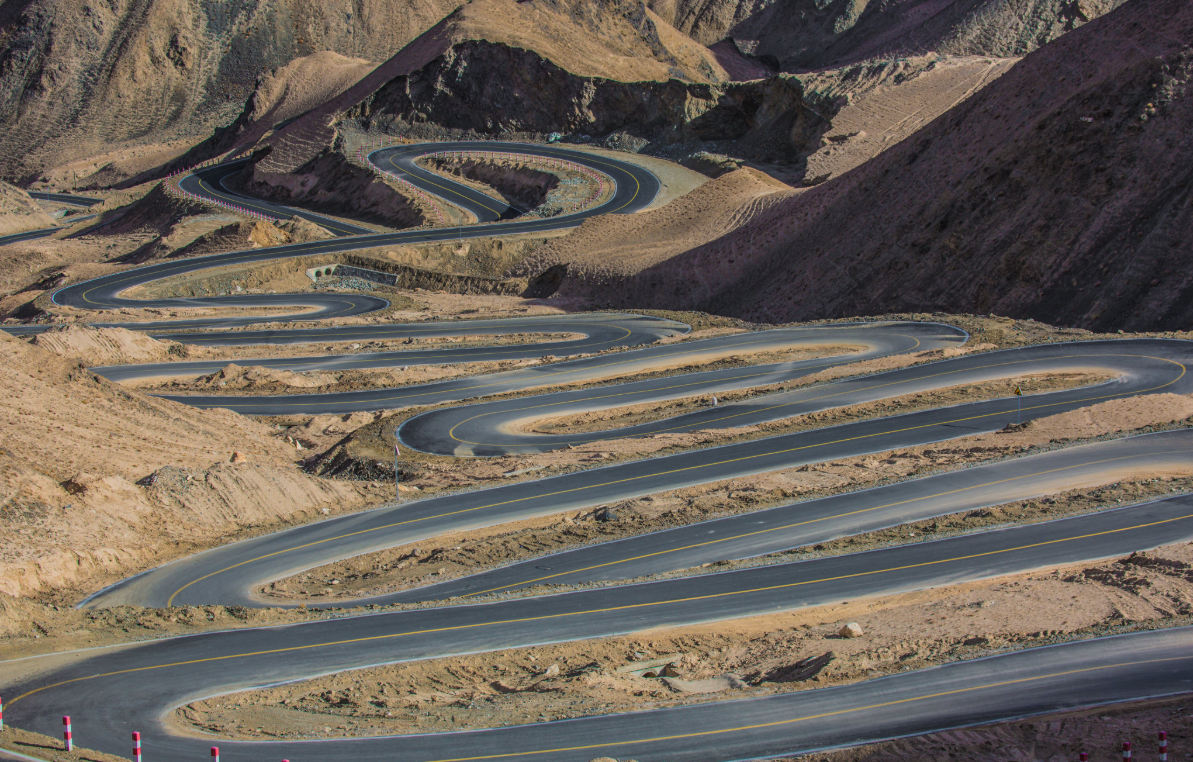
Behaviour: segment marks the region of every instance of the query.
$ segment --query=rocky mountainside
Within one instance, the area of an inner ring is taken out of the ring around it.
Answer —
[[[326,481],[309,476],[295,466],[295,450],[266,425],[225,410],[201,410],[128,390],[42,348],[0,332],[0,390],[7,402],[0,410],[0,486],[6,499],[0,529],[9,540],[0,551],[0,593],[20,597],[97,584],[176,556],[199,537],[226,537],[247,525],[263,526],[361,506],[367,496],[359,484]],[[142,348],[155,341],[141,337]],[[98,333],[97,343],[110,338]]]
[[[448,14],[460,0],[274,0],[113,0],[101,4],[85,0],[11,0],[0,5],[0,156],[0,175],[11,180],[30,179],[43,169],[74,159],[97,155],[122,144],[149,144],[191,135],[198,139],[235,119],[262,74],[300,57],[327,50],[360,59],[382,61]]]
[[[870,58],[886,58],[935,52],[950,55],[1022,56],[1122,4],[1126,0],[653,0],[651,6],[660,16],[695,39],[708,45],[728,37],[740,51],[760,59],[773,68],[791,71],[837,66]]]
[[[660,91],[674,92],[681,112],[689,89],[708,96],[708,85],[731,79],[715,53],[695,43],[657,18],[641,0],[534,0],[474,0],[451,14],[390,58],[353,87],[278,131],[270,141],[269,172],[289,171],[309,162],[334,140],[333,124],[342,118],[364,118],[394,134],[426,122],[451,129],[472,130],[486,134],[568,131],[568,123],[584,124],[598,118],[605,104],[589,105],[584,98],[602,82],[629,94],[645,89],[653,103]],[[750,62],[731,56],[735,71],[750,70]],[[673,122],[677,114],[667,110],[659,119]],[[536,116],[545,110],[552,113],[547,119]],[[572,119],[557,116],[576,112]]]
[[[995,313],[1092,328],[1153,330],[1187,326],[1193,317],[1193,281],[1186,254],[1192,230],[1193,141],[1187,127],[1193,120],[1193,6],[1183,0],[1136,0],[1029,55],[982,91],[877,158],[831,181],[760,208],[734,230],[632,274],[597,284],[582,278],[564,279],[560,293],[586,293],[618,305],[700,308],[725,314],[780,321],[910,310]],[[606,237],[588,256],[618,243]]]

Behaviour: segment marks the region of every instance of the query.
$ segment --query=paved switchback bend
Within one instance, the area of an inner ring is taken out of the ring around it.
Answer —
[[[1193,497],[1182,495],[1051,521],[796,563],[760,562],[727,572],[644,579],[722,559],[744,559],[926,518],[1097,484],[1149,469],[1193,467],[1193,431],[1182,429],[1065,448],[570,550],[356,603],[441,602],[432,607],[159,640],[120,648],[97,649],[66,667],[46,662],[36,676],[4,680],[9,723],[56,736],[59,716],[70,713],[79,745],[125,755],[131,730],[142,731],[150,758],[198,761],[216,742],[227,760],[587,760],[601,756],[672,761],[755,758],[844,745],[1093,704],[1193,691],[1193,629],[1172,629],[1026,650],[839,687],[651,711],[469,732],[310,742],[236,742],[180,736],[165,719],[171,709],[198,698],[376,664],[619,634],[649,628],[736,618],[1093,560],[1193,539]],[[439,336],[568,333],[583,337],[554,343],[248,360],[239,363],[297,370],[386,367],[607,352],[598,356],[398,389],[283,397],[176,397],[189,405],[229,407],[250,414],[371,410],[483,398],[477,403],[442,407],[404,422],[398,434],[404,446],[445,456],[472,457],[538,452],[611,438],[740,426],[964,384],[1059,372],[1093,372],[1111,381],[1057,392],[1005,398],[784,434],[383,507],[212,549],[138,575],[91,596],[82,606],[207,604],[278,605],[261,591],[268,582],[339,559],[461,530],[584,508],[660,491],[980,433],[1101,402],[1148,394],[1193,392],[1187,371],[1193,345],[1172,339],[1058,344],[954,357],[903,369],[758,395],[657,421],[595,433],[535,434],[531,424],[545,418],[798,381],[826,368],[893,355],[961,347],[969,337],[951,326],[927,323],[861,323],[774,329],[678,343],[655,343],[687,332],[684,324],[638,315],[578,314],[484,321],[175,333],[196,328],[241,328],[264,318],[242,317],[134,324],[154,335],[208,345],[295,344]],[[513,217],[507,206],[414,164],[416,156],[440,149],[502,151],[503,143],[402,146],[371,153],[372,164],[493,221],[459,230],[357,235],[341,220],[340,239],[152,265],[61,289],[54,300],[78,308],[252,306],[280,313],[282,322],[362,314],[385,306],[383,300],[353,294],[265,295],[143,302],[119,296],[134,285],[205,268],[382,245],[573,226],[590,214],[635,212],[653,200],[658,180],[637,166],[557,146],[504,146],[584,163],[614,179],[614,198],[595,211],[544,220]],[[717,358],[794,349],[816,350],[814,358],[619,382],[618,377],[705,364]],[[190,190],[248,204],[276,219],[305,213],[233,194],[223,182],[241,167],[230,162],[183,179]],[[223,362],[97,368],[113,380],[211,373]],[[533,596],[506,598],[500,593],[532,589]],[[567,385],[565,391],[536,395],[533,390]],[[514,391],[530,396],[484,401]]]

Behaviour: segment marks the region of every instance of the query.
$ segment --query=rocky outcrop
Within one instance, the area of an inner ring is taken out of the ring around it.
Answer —
[[[572,74],[531,51],[485,41],[469,41],[456,45],[415,72],[395,78],[345,115],[362,121],[365,125],[396,132],[414,125],[432,124],[461,135],[546,135],[553,132],[595,136],[624,132],[653,141],[736,141],[739,152],[761,159],[793,160],[828,127],[828,122],[804,102],[804,90],[796,78],[780,77],[758,82],[717,84],[684,82],[677,79],[658,82],[627,82]]]

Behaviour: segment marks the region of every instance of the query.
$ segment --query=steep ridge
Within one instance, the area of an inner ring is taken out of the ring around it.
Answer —
[[[755,0],[656,0],[650,5],[659,15],[696,40],[709,45],[728,37],[740,51],[785,71],[820,68],[872,58],[918,55],[932,51],[950,55],[1022,56],[1122,4],[1125,0],[896,0],[839,0],[833,3],[816,0],[781,0],[772,3]]]
[[[1191,275],[1178,264],[1193,222],[1188,210],[1191,101],[1187,84],[1193,72],[1193,7],[1176,0],[1137,0],[1029,55],[985,90],[863,166],[808,191],[771,204],[737,228],[626,278],[600,282],[565,278],[559,294],[595,294],[611,303],[692,308],[778,321],[912,309],[990,312],[1096,329],[1171,329],[1189,324]],[[589,239],[594,257],[619,241]],[[570,246],[583,247],[583,227]]]
[[[345,57],[331,51],[322,51],[295,59],[279,69],[259,77],[256,86],[239,116],[228,126],[216,129],[213,135],[167,165],[171,169],[186,169],[210,158],[230,152],[235,156],[254,145],[272,130],[343,93],[374,69],[376,64],[365,60]]]

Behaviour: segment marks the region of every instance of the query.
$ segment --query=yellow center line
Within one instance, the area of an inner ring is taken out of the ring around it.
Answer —
[[[1144,457],[1155,458],[1163,455],[1182,454],[1187,456],[1191,454],[1188,450],[1173,450],[1165,452],[1123,456],[1045,470],[917,497],[875,506],[744,533],[649,553],[642,554],[556,573],[471,593],[463,594],[459,597],[472,597],[498,591],[509,590],[520,586],[578,573],[683,551],[794,528],[811,524],[835,520],[922,501],[926,501],[960,493],[1076,469],[1091,468],[1096,466]]]
[[[425,629],[240,653],[130,668],[65,680],[30,690],[12,700],[10,706],[31,695],[47,689],[94,679],[189,665],[304,651],[321,648],[390,640],[405,637],[468,630],[505,625],[544,621],[702,601],[730,598],[879,575],[1013,553],[1170,524],[1193,518],[1193,513],[1140,524],[960,556],[796,582],[658,601],[628,604],[570,612],[555,613]]]
[[[675,474],[791,453],[855,441],[859,441],[922,429],[948,425],[1001,415],[1008,411],[996,411],[988,414],[918,425],[834,440],[818,444],[803,445],[786,449],[749,455],[613,480],[585,487],[577,487],[446,512],[421,518],[410,519],[319,540],[256,557],[207,574],[184,585],[170,595],[166,604],[170,606],[177,595],[194,584],[227,571],[261,560],[330,542],[405,525],[474,512],[496,507],[594,489]],[[1168,361],[1179,366],[1182,372],[1174,379],[1165,384],[1144,391],[1140,394],[1170,386],[1186,374],[1186,367],[1174,361]],[[1070,403],[1057,402],[1027,409],[1041,409]]]

